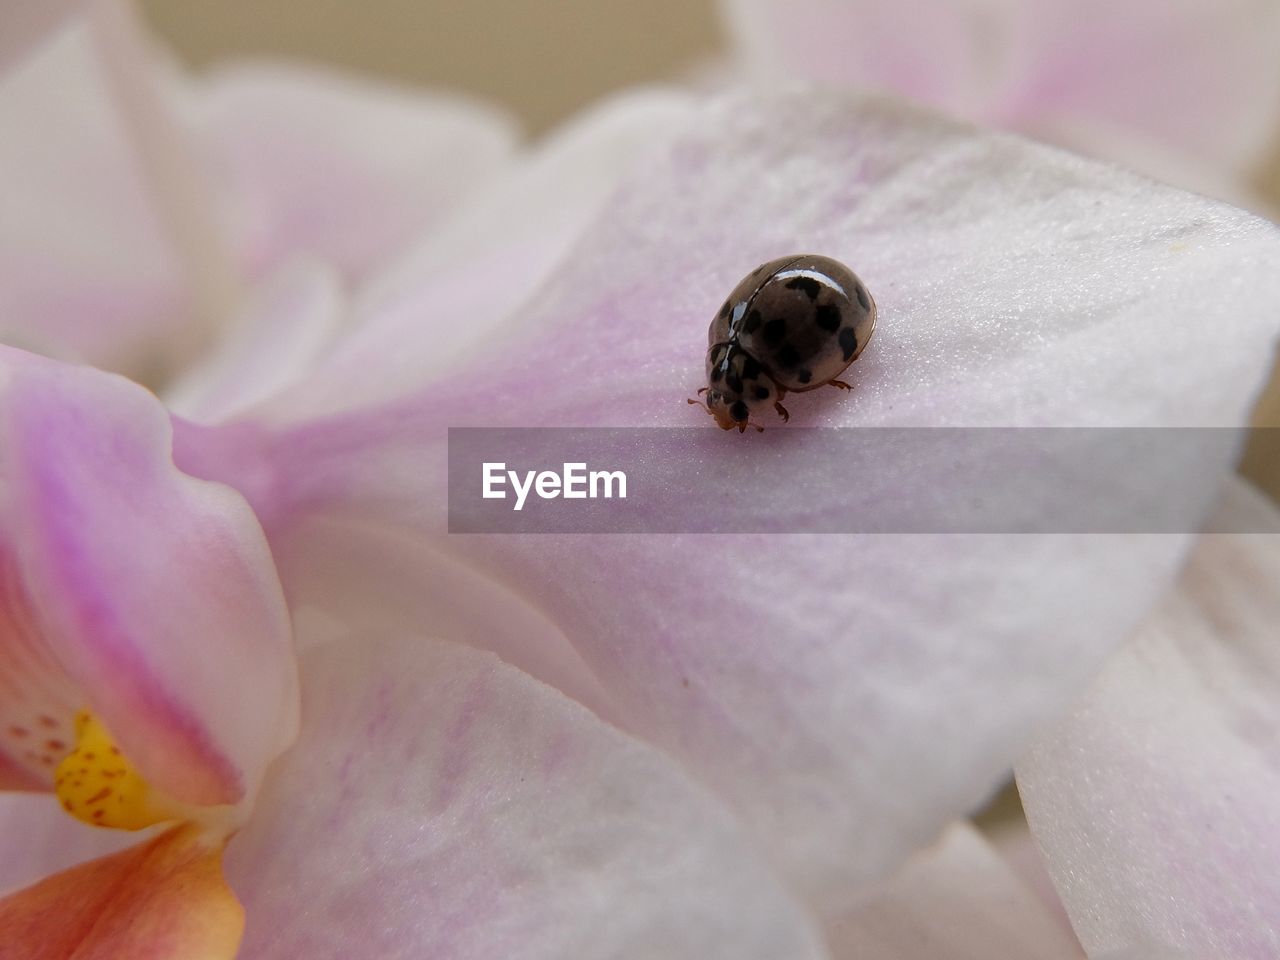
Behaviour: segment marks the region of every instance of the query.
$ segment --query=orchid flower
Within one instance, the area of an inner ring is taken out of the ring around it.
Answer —
[[[1271,0],[1191,0],[1112,3],[1107,0],[967,0],[961,3],[923,0],[721,0],[741,68],[767,81],[782,75],[860,90],[892,92],[986,125],[1005,128],[1125,165],[1166,181],[1213,195],[1263,206],[1250,183],[1280,139],[1280,5]]]
[[[734,94],[706,103],[668,94],[622,99],[528,154],[356,285],[318,262],[295,264],[260,283],[217,351],[172,390],[174,409],[118,375],[5,349],[0,444],[5,579],[5,707],[31,736],[47,716],[59,723],[59,746],[27,756],[22,733],[0,741],[11,783],[33,789],[0,807],[8,845],[0,923],[30,955],[242,956],[787,958],[1081,956],[1055,909],[963,821],[1066,710],[1175,580],[1192,536],[449,536],[444,522],[446,427],[469,424],[707,426],[683,400],[700,373],[705,322],[744,268],[781,250],[816,249],[854,264],[878,296],[882,324],[847,402],[809,395],[792,407],[794,425],[1240,425],[1269,364],[1280,306],[1277,228],[1227,207],[1008,136],[971,129],[899,103],[803,89]],[[162,833],[120,850],[113,834],[65,816],[97,795],[58,777],[101,748],[121,759],[138,804]],[[1069,909],[1074,923],[1095,908],[1121,935],[1083,938],[1095,952],[1161,949],[1118,897]],[[783,489],[754,490],[784,513],[839,503],[842,487],[800,504]],[[723,495],[724,476],[690,484],[691,506]],[[1082,853],[1068,825],[1050,870]],[[942,463],[913,478],[922,491],[948,480]],[[851,481],[875,485],[887,463]],[[1228,456],[1205,470],[1227,478]]]

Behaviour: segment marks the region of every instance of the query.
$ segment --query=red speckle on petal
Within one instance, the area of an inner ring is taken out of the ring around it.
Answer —
[[[46,728],[51,729],[55,728],[59,725],[56,719],[47,715],[42,715],[38,717],[39,723]]]
[[[46,747],[51,750],[56,752],[64,750],[67,746],[61,740],[55,739],[50,739],[46,741]]]
[[[11,726],[8,731],[12,736],[20,738],[28,736],[29,732],[26,728],[19,726]]]

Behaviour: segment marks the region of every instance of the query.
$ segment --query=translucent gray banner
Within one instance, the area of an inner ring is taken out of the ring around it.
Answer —
[[[450,428],[448,529],[450,533],[1179,533],[1200,531],[1226,472],[1236,461],[1250,430],[1210,428],[781,428],[742,435],[704,428]]]

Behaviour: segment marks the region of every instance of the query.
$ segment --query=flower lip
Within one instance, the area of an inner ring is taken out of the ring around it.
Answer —
[[[18,667],[27,707],[23,717],[7,717],[9,750],[19,737],[13,730],[51,724],[44,737],[59,744],[44,751],[33,769],[52,785],[52,771],[76,738],[70,720],[86,705],[156,793],[196,807],[250,803],[268,763],[292,740],[297,721],[298,701],[290,622],[273,562],[256,519],[241,496],[220,485],[185,476],[171,462],[169,421],[152,395],[120,378],[2,348],[0,355],[0,437],[5,453],[0,552],[8,571],[5,604],[10,620],[22,628],[0,634],[0,660]]]

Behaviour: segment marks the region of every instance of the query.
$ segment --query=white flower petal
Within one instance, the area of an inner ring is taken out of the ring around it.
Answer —
[[[1205,535],[1176,589],[1145,624],[1137,638],[1109,662],[1067,719],[1046,735],[1018,765],[1019,784],[1030,822],[1080,939],[1092,953],[1141,948],[1176,951],[1228,960],[1263,960],[1280,954],[1280,720],[1280,512],[1242,484],[1232,494],[1220,517],[1258,533]]]
[[[825,954],[807,922],[772,876],[748,851],[730,816],[659,754],[630,740],[556,692],[486,654],[426,639],[363,640],[317,647],[304,657],[304,718],[302,738],[275,768],[252,821],[227,850],[227,876],[247,907],[246,954],[255,957],[476,958],[664,958],[819,959]]]

